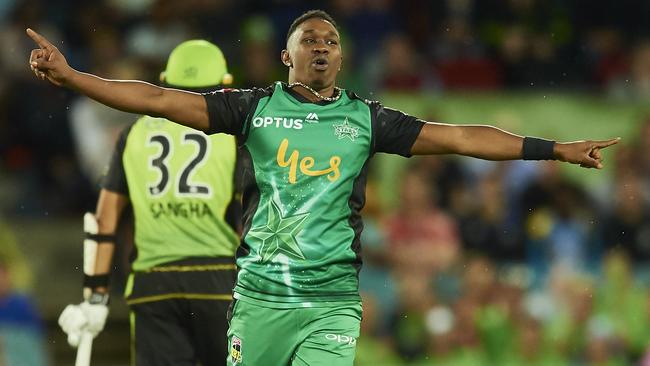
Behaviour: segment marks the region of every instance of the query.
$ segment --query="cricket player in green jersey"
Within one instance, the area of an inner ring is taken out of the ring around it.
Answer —
[[[69,305],[61,315],[60,322],[72,345],[77,345],[83,331],[99,334],[107,317],[108,283],[114,246],[114,233],[121,214],[129,201],[134,211],[136,255],[125,293],[126,301],[130,308],[133,365],[224,365],[226,361],[227,310],[231,301],[236,272],[234,256],[238,243],[241,209],[234,185],[236,158],[236,145],[234,136],[222,134],[209,135],[162,118],[145,115],[122,132],[103,182],[95,215],[87,214],[85,218],[88,237],[83,245],[92,248],[90,255],[94,252],[94,270],[85,277],[86,301],[79,305]],[[169,56],[167,67],[160,79],[167,85],[193,91],[214,90],[230,78],[222,52],[216,45],[204,40],[192,40],[179,44]]]
[[[242,153],[243,205],[243,235],[237,254],[238,274],[230,316],[228,363],[234,365],[352,365],[361,318],[357,275],[361,265],[359,236],[362,230],[360,212],[364,204],[364,189],[369,160],[378,152],[405,155],[458,154],[491,160],[534,159],[555,159],[593,168],[602,168],[601,149],[616,143],[619,139],[563,143],[515,135],[487,125],[455,125],[427,122],[362,98],[337,86],[336,79],[343,60],[338,29],[333,19],[325,12],[317,10],[300,15],[289,28],[286,49],[281,52],[281,60],[288,69],[288,83],[278,82],[269,87],[244,90],[222,90],[202,95],[157,87],[143,82],[107,80],[72,69],[57,48],[31,29],[26,32],[40,46],[31,53],[30,66],[37,77],[78,91],[114,108],[164,117],[209,133],[224,132],[236,136]]]

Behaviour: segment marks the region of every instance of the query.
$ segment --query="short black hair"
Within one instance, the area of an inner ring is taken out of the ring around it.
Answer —
[[[304,13],[294,20],[290,26],[287,35],[286,40],[288,41],[290,37],[301,24],[310,19],[315,18],[319,18],[328,22],[332,24],[338,32],[338,27],[336,23],[332,17],[325,11],[316,9],[317,10],[310,10]]]

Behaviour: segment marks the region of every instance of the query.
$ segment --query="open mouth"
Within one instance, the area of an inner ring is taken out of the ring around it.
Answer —
[[[312,65],[316,70],[321,71],[327,70],[329,64],[326,58],[318,58],[313,60]]]

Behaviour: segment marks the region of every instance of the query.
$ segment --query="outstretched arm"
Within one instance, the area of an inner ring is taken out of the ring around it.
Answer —
[[[43,36],[28,28],[27,33],[36,43],[39,48],[32,50],[30,57],[30,67],[37,77],[43,80],[47,79],[55,85],[71,88],[101,103],[113,108],[128,112],[165,118],[193,128],[205,131],[209,126],[209,120],[207,106],[203,96],[195,93],[160,87],[140,81],[107,80],[91,74],[80,72],[70,67],[62,53],[50,42]]]
[[[489,160],[511,160],[523,158],[523,137],[505,131],[492,126],[480,125],[454,125],[428,122],[424,125],[411,149],[412,155],[447,154],[459,154]],[[575,164],[588,168],[603,168],[600,150],[617,143],[620,139],[616,139],[597,141],[580,141],[554,144],[552,158],[558,160]]]

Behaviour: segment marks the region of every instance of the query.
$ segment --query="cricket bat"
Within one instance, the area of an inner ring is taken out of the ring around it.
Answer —
[[[88,332],[83,332],[80,341],[77,351],[75,366],[90,366],[93,339],[93,335]],[[83,255],[84,273],[87,275],[93,275],[95,267],[95,260],[97,253],[97,241],[86,239],[84,241]],[[95,216],[91,213],[86,213],[84,216],[84,232],[91,234],[98,234],[98,225]],[[84,298],[87,299],[90,295],[90,289],[84,289]]]

